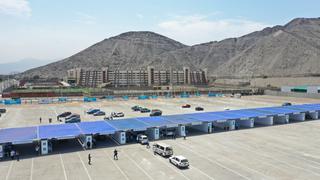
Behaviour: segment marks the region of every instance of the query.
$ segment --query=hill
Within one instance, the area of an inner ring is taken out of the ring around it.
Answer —
[[[209,76],[222,77],[228,76],[237,77],[268,76],[284,76],[320,74],[320,18],[297,18],[282,26],[269,27],[259,31],[237,38],[231,38],[220,41],[211,42],[190,46],[185,45],[161,35],[151,32],[144,31],[138,32],[128,32],[102,41],[72,56],[57,62],[29,70],[19,75],[22,76],[29,76],[40,75],[44,77],[61,77],[65,75],[67,70],[74,67],[83,67],[92,68],[106,66],[113,68],[126,69],[135,69],[152,65],[162,68],[188,66],[195,68],[208,68]]]

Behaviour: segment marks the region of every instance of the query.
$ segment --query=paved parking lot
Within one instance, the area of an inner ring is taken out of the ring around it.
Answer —
[[[308,103],[318,103],[320,100],[294,98],[290,97],[257,96],[245,96],[241,98],[219,97],[220,98],[210,97],[212,98],[201,96],[203,97],[185,98],[178,98],[170,99],[162,98],[146,100],[131,100],[127,101],[121,100],[105,100],[97,102],[86,103],[80,102],[76,102],[56,104],[28,104],[7,106],[1,105],[0,106],[7,108],[7,112],[4,116],[0,118],[0,128],[13,127],[21,127],[35,125],[39,125],[39,118],[42,117],[42,124],[49,124],[48,119],[52,118],[54,123],[61,123],[55,120],[57,115],[66,111],[80,114],[82,121],[102,120],[104,116],[96,117],[92,115],[88,115],[84,112],[91,108],[99,108],[104,111],[105,111],[108,116],[111,112],[124,112],[125,116],[124,118],[135,117],[149,116],[149,113],[132,112],[131,107],[135,105],[139,105],[151,109],[159,109],[163,111],[163,115],[177,114],[192,113],[197,112],[193,109],[197,106],[203,107],[205,112],[212,111],[221,111],[226,108],[233,109],[273,106],[281,105],[284,102],[291,102],[295,104]],[[193,106],[189,109],[182,109],[181,106],[187,103]]]
[[[54,147],[54,154],[43,156],[37,156],[29,152],[21,152],[21,161],[0,161],[0,179],[10,179],[14,180],[27,179],[37,180],[48,179],[76,180],[115,179],[149,179],[153,180],[172,179],[200,180],[205,179],[279,179],[320,179],[320,153],[319,149],[320,129],[320,121],[315,120],[289,124],[225,132],[188,136],[186,140],[179,138],[175,139],[159,140],[172,146],[175,155],[182,155],[190,160],[190,169],[181,170],[170,164],[168,160],[152,153],[152,150],[138,144],[131,144],[119,146],[110,139],[99,142],[97,148],[90,150],[83,150],[77,141],[65,142]],[[93,107],[98,107],[109,113],[113,111],[123,111],[127,117],[142,116],[148,115],[130,111],[130,106],[139,105],[163,110],[165,114],[192,113],[195,109],[180,109],[181,104],[188,103],[194,106],[198,105],[204,107],[206,111],[217,111],[226,108],[233,109],[279,105],[285,102],[300,103],[318,103],[318,100],[285,97],[259,96],[248,96],[240,99],[230,98],[209,98],[205,97],[184,99],[162,99],[154,100],[106,101],[94,103],[75,103],[48,105],[32,105],[10,106],[6,115],[0,118],[0,127],[13,127],[39,124],[39,116],[45,119],[50,117],[54,118],[55,114],[65,111],[71,111],[81,114],[83,120],[99,119],[88,115],[84,115],[84,110]],[[113,151],[116,147],[119,151],[119,160],[113,160]],[[90,152],[92,156],[92,165],[88,165],[87,157]]]

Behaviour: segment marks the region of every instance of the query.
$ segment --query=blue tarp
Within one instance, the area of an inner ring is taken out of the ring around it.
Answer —
[[[228,120],[245,118],[267,116],[282,114],[296,113],[303,112],[310,110],[320,110],[320,104],[306,104],[304,105],[284,106],[259,108],[236,110],[214,112],[210,112],[186,114],[155,117],[146,117],[123,119],[118,120],[102,121],[84,122],[72,124],[40,125],[42,126],[34,127],[16,128],[0,129],[0,143],[16,143],[31,142],[37,139],[50,139],[55,138],[60,139],[73,138],[83,134],[112,134],[116,131],[125,131],[127,130],[142,131],[152,127],[173,127],[179,124],[185,125],[188,124],[197,124],[203,122],[211,122],[221,120]]]
[[[224,95],[220,93],[209,92],[208,95],[208,97],[221,97]]]
[[[5,105],[14,105],[21,104],[21,99],[5,99],[4,102]]]
[[[170,121],[168,121],[166,116],[158,116],[154,117],[143,117],[137,118],[135,119],[149,125],[149,127],[163,127],[167,126],[171,127],[179,125],[177,124],[179,123],[174,123]]]
[[[190,96],[188,93],[184,92],[185,93],[181,93],[180,96],[182,98],[189,98]]]
[[[31,143],[32,141],[37,139],[37,127],[25,127],[21,128],[14,128],[0,129],[0,144],[7,143],[11,143],[15,144],[22,143]]]
[[[175,115],[167,116],[166,119],[174,123],[183,125],[190,124],[197,122],[203,122],[197,119],[195,119],[191,117],[186,114],[187,115]]]
[[[52,138],[60,139],[73,138],[78,136],[82,133],[81,132],[78,126],[74,123],[69,123],[71,124],[63,124],[49,125],[45,125],[39,126],[39,139],[54,139]]]
[[[153,99],[157,99],[159,97],[156,95],[152,95],[151,98]]]
[[[308,111],[320,111],[320,106],[314,105],[315,106],[305,105],[294,105],[290,106],[287,106],[287,108],[298,109]]]
[[[129,119],[113,120],[109,120],[108,123],[109,124],[113,127],[120,131],[133,130],[137,131],[141,131],[145,130],[151,126],[144,123],[135,119],[136,118],[131,118]]]
[[[259,117],[263,117],[273,115],[272,113],[268,112],[257,111],[248,109],[244,109],[240,110],[235,110],[225,111],[227,115],[228,114],[236,114],[240,116],[238,117],[246,118]]]
[[[113,134],[115,133],[116,129],[114,128],[105,121],[93,121],[91,122],[82,122],[77,124],[83,134],[102,134],[104,135]]]
[[[285,114],[298,113],[302,111],[300,110],[296,110],[287,108],[284,106],[280,106],[282,107],[272,107],[260,108],[256,108],[257,111],[267,112],[271,112],[275,115],[280,114]]]
[[[95,102],[98,100],[94,97],[84,97],[84,102]]]
[[[105,98],[109,100],[113,100],[114,98],[114,96],[106,96]]]
[[[129,100],[129,96],[123,96],[122,98],[125,100]]]
[[[58,100],[60,102],[67,102],[67,98],[65,97],[59,97]]]
[[[138,96],[139,101],[140,100],[144,100],[149,99],[149,96],[145,95],[142,95]]]

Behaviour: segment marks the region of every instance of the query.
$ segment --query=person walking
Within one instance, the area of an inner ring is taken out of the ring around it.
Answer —
[[[186,140],[186,134],[184,134],[183,139]]]
[[[13,160],[15,155],[15,151],[13,150],[11,150],[10,155],[11,159]]]
[[[15,155],[18,162],[20,159],[20,155],[18,151],[16,151]]]
[[[88,164],[91,165],[91,157],[92,159],[90,152],[88,155]]]
[[[39,119],[41,125],[42,121],[42,118],[41,117]]]
[[[39,145],[36,145],[35,150],[37,155],[39,155],[39,151],[40,149]]]
[[[118,152],[116,148],[114,151],[114,160],[118,160]]]

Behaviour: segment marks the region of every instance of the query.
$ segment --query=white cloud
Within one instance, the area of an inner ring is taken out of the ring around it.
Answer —
[[[89,25],[96,24],[97,19],[95,19],[97,18],[93,16],[82,12],[78,12],[75,14],[79,17],[76,19],[76,23],[77,22]]]
[[[159,32],[170,37],[187,44],[191,45],[210,41],[221,40],[227,38],[234,37],[238,37],[254,31],[261,30],[266,27],[270,25],[264,23],[247,20],[242,18],[234,19],[210,20],[207,16],[201,15],[194,15],[190,16],[176,16],[169,20],[158,23]]]
[[[27,16],[27,17],[31,16],[31,11],[32,11],[27,0],[0,0],[0,13],[8,15],[21,16]]]

